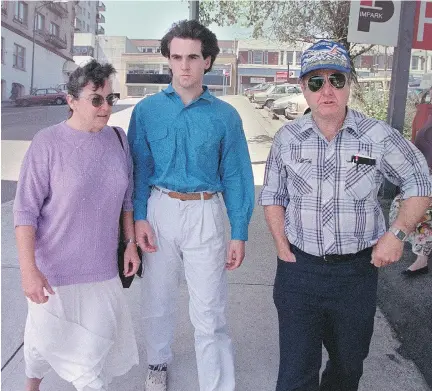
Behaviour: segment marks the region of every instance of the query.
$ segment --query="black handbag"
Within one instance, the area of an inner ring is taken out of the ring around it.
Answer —
[[[119,221],[119,234],[117,254],[117,259],[119,274],[123,287],[124,288],[129,288],[131,285],[135,275],[129,277],[125,277],[123,273],[124,269],[124,254],[126,249],[127,243],[125,243],[125,238],[124,234],[122,217],[122,213],[121,211]],[[118,130],[115,126],[113,128],[119,140],[124,152],[124,145]],[[136,274],[137,275],[142,278],[142,274],[143,270],[142,265],[142,261]],[[140,259],[142,260],[142,253],[141,249],[137,246],[138,254]]]

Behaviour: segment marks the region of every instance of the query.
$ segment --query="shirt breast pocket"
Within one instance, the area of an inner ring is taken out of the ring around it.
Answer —
[[[375,182],[376,170],[376,165],[367,165],[363,164],[353,165],[350,164],[351,167],[348,167],[346,171],[345,184],[345,191],[348,195],[350,197],[357,200],[365,199],[372,193],[376,186]]]
[[[151,129],[147,130],[147,141],[151,150],[152,154],[161,154],[165,152],[167,148],[167,143],[168,129],[165,127],[156,127]]]
[[[313,166],[311,161],[307,160],[308,161],[292,161],[288,162],[285,166],[287,174],[287,185],[288,191],[290,195],[305,195],[313,193]]]

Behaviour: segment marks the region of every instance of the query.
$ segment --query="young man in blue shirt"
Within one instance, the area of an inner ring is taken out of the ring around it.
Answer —
[[[195,329],[195,345],[200,391],[232,391],[235,387],[234,367],[231,340],[227,334],[225,312],[227,291],[226,270],[233,270],[240,266],[244,257],[249,224],[254,204],[254,182],[247,144],[239,115],[233,107],[211,95],[203,82],[203,75],[210,70],[219,51],[216,35],[196,21],[182,21],[173,26],[161,41],[161,52],[167,58],[172,75],[172,82],[165,90],[140,102],[133,111],[128,136],[134,163],[135,188],[134,211],[137,244],[146,252],[144,270],[144,325],[149,369],[146,381],[146,391],[166,391],[167,365],[172,359],[171,343],[173,339],[175,306],[181,270],[184,269],[190,297],[189,309],[191,321]],[[231,226],[231,239],[226,250],[222,203],[218,194],[223,195]]]

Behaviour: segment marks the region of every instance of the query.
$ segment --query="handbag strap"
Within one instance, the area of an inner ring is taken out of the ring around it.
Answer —
[[[119,132],[118,128],[113,126],[112,128],[113,128],[118,138],[123,150],[124,150],[124,147],[122,139]]]

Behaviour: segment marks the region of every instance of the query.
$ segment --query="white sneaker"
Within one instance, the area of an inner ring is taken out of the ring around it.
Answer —
[[[167,371],[165,370],[153,370],[149,369],[145,383],[145,391],[166,391],[167,389]]]

